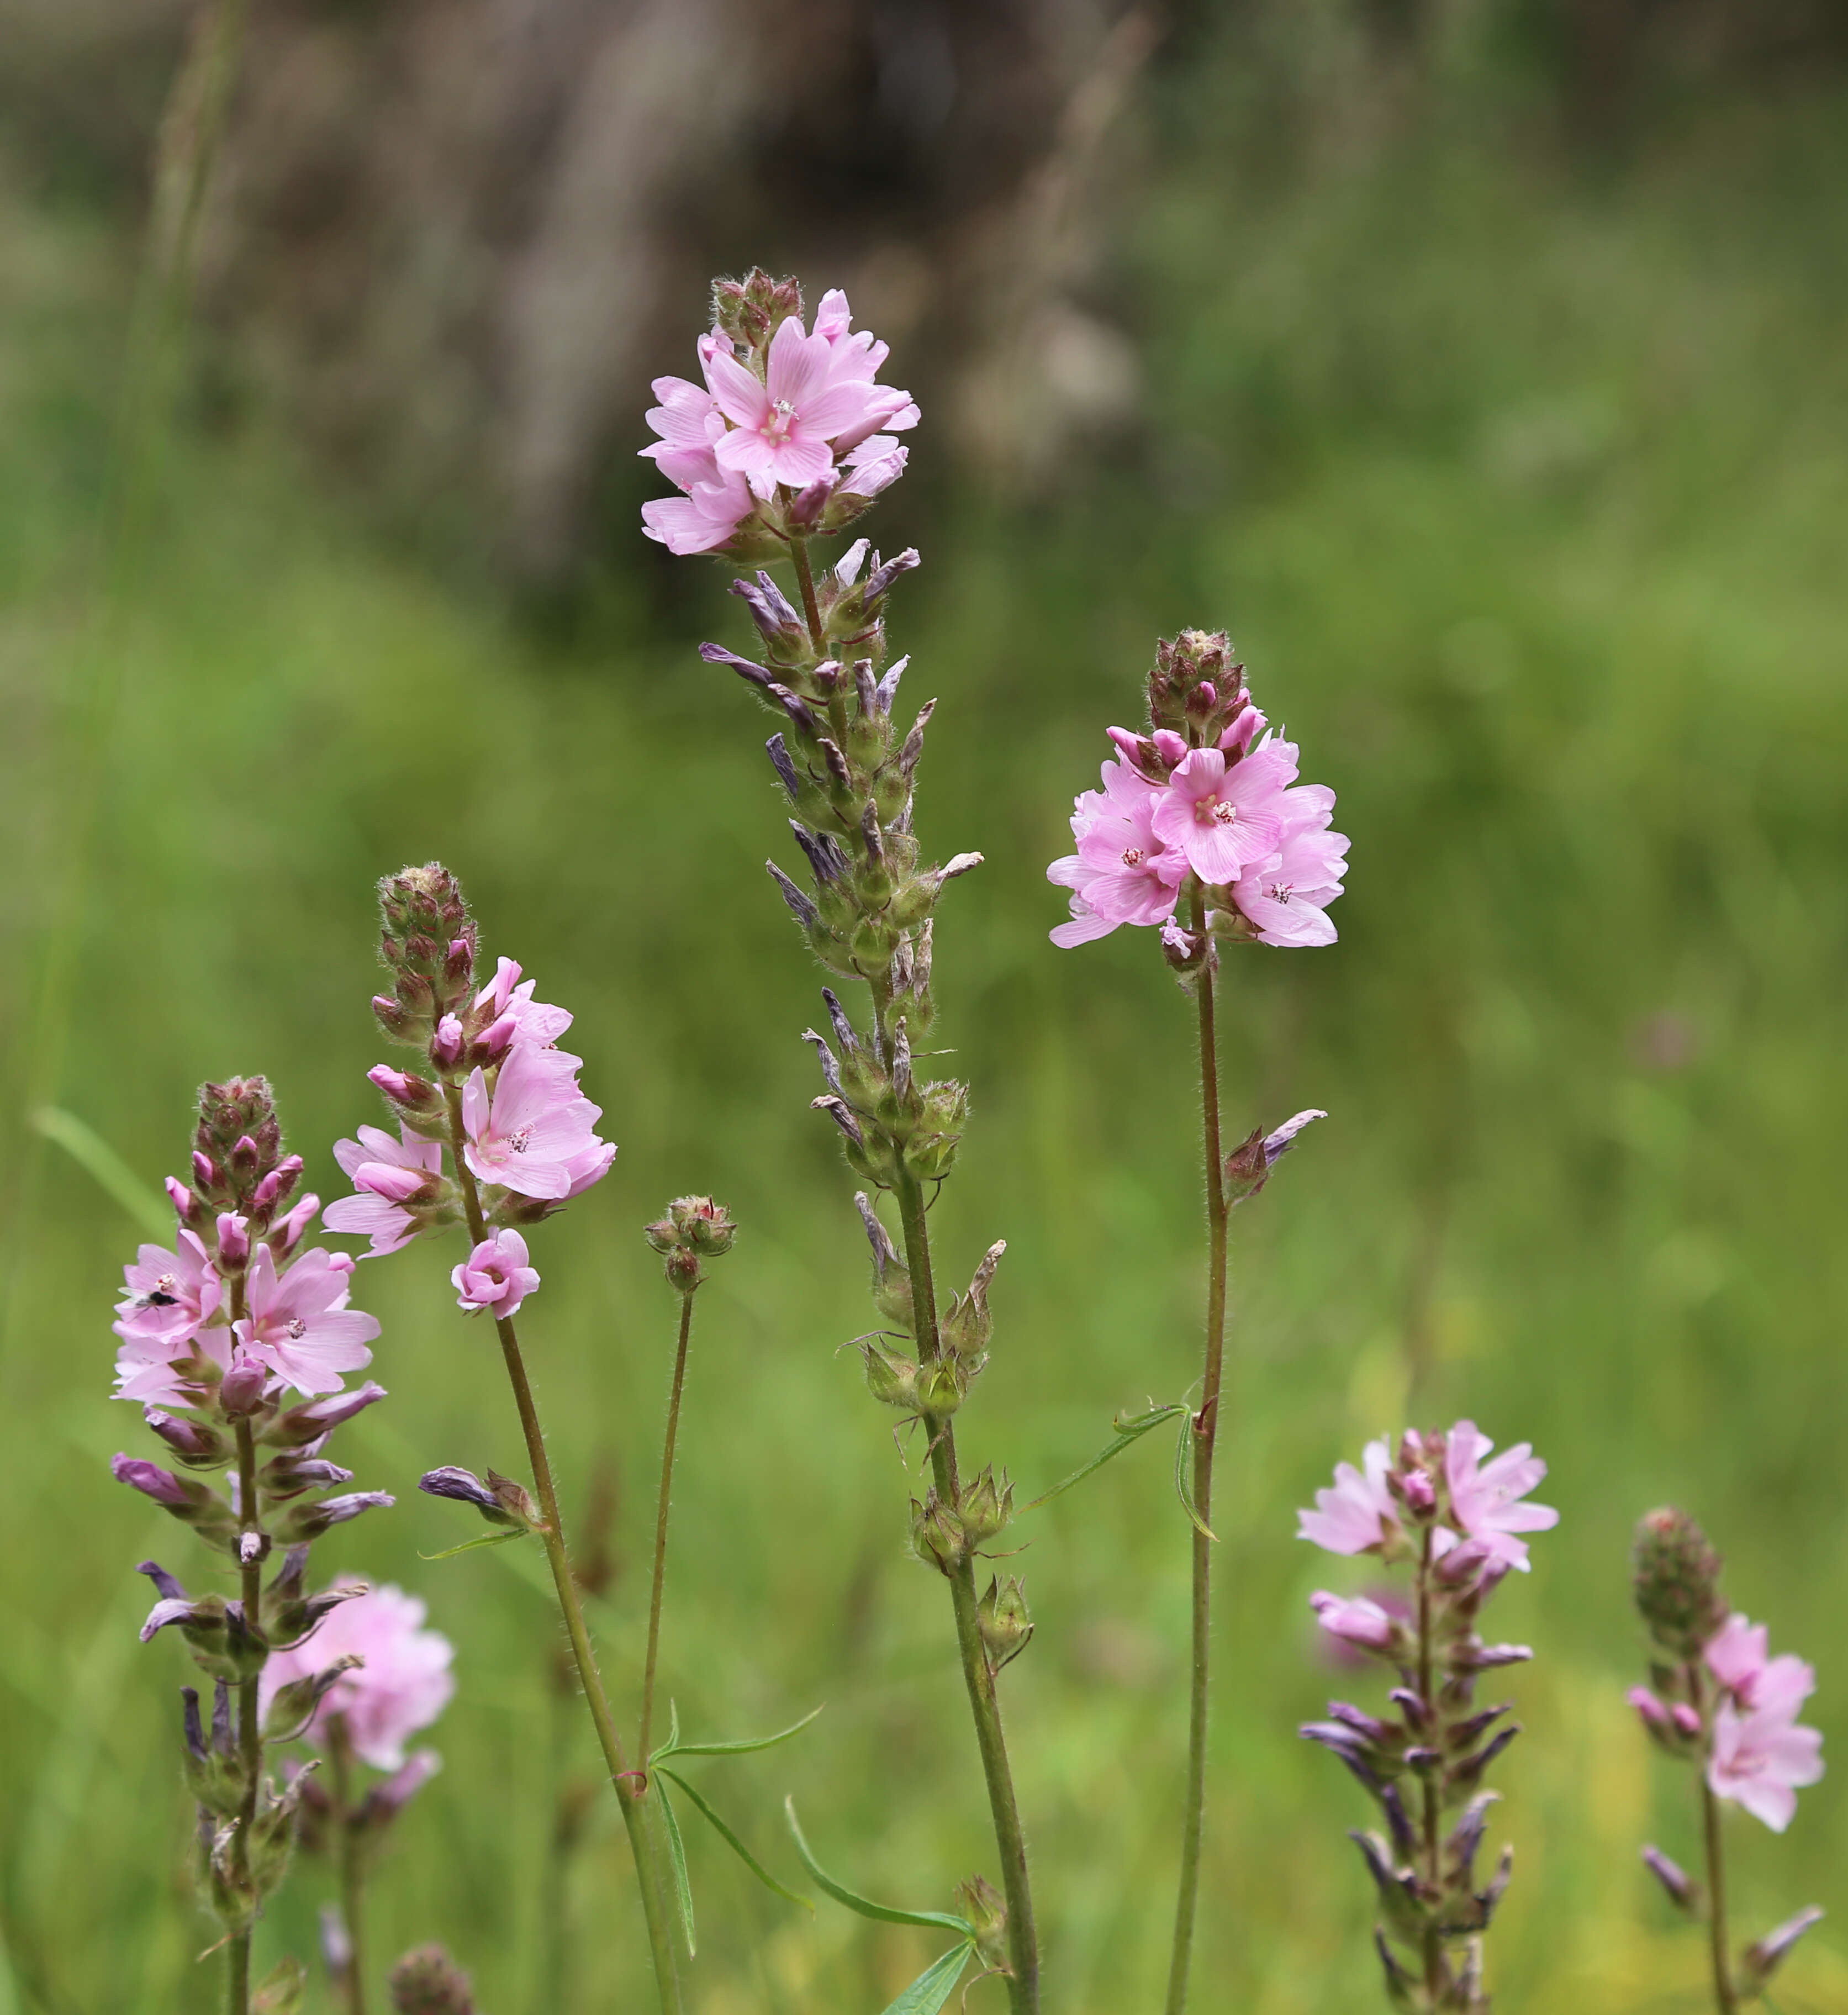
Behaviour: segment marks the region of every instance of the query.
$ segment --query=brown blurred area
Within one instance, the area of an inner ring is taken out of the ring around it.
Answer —
[[[253,0],[241,77],[202,235],[200,310],[221,343],[222,397],[261,401],[400,526],[467,529],[513,579],[542,585],[568,577],[595,536],[598,490],[637,445],[646,380],[692,366],[688,335],[710,275],[760,261],[850,292],[858,318],[893,341],[968,462],[998,484],[1029,490],[1070,449],[1132,426],[1139,403],[1139,354],[1107,282],[1112,234],[1162,134],[1143,84],[1184,73],[1208,41],[1242,36],[1250,64],[1277,69],[1278,103],[1344,145],[1419,113],[1423,84],[1467,16],[1491,15],[1567,147],[1606,147],[1662,81],[1803,70],[1848,53],[1843,0],[1203,0],[1169,8],[1082,0]],[[13,70],[0,96],[14,148],[138,199],[163,90],[211,0],[8,0]]]

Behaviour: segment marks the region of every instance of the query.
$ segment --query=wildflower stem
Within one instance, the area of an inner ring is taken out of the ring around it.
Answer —
[[[1434,1530],[1428,1524],[1424,1528],[1417,1579],[1419,1699],[1428,1707],[1434,1704],[1433,1640],[1431,1622],[1431,1571],[1434,1553]],[[1426,1862],[1425,1877],[1434,1894],[1441,1889],[1440,1851],[1441,1796],[1436,1773],[1426,1772],[1423,1780],[1423,1832]],[[1432,2006],[1436,2008],[1443,1985],[1443,1960],[1441,1934],[1434,1921],[1427,1920],[1423,1933],[1423,1955],[1426,1992]]]
[[[1192,1537],[1192,1647],[1188,1773],[1179,1889],[1166,2006],[1167,2015],[1181,2015],[1187,1999],[1203,1838],[1211,1651],[1211,1540],[1201,1528],[1211,1525],[1212,1477],[1222,1380],[1226,1302],[1228,1204],[1225,1193],[1215,1022],[1216,972],[1209,952],[1197,987],[1199,1042],[1208,1236],[1207,1295],[1201,1406],[1194,1417],[1193,1492],[1199,1521]],[[1206,930],[1204,893],[1196,879],[1192,883],[1191,923],[1197,936]]]
[[[362,1848],[353,1832],[351,1797],[353,1752],[344,1716],[335,1715],[328,1722],[328,1751],[331,1769],[332,1811],[330,1829],[336,1859],[342,1916],[347,1942],[346,1962],[340,1984],[344,2015],[366,2015],[366,1949],[364,1922],[364,1871]]]
[[[794,537],[790,540],[791,554],[801,594],[805,617],[818,659],[827,656],[825,642],[806,537]]]
[[[1007,1986],[1012,2015],[1035,2015],[1039,2007],[1039,1952],[1024,1834],[1014,1791],[993,1673],[981,1641],[973,1561],[966,1557],[948,1575],[960,1655],[991,1806],[1007,1906]],[[918,1179],[902,1169],[896,1190],[915,1313],[916,1338],[922,1358],[933,1360],[942,1353],[925,1205]],[[951,1507],[960,1501],[960,1481],[951,1421],[927,1417],[924,1427],[932,1439],[933,1475],[938,1497]]]
[[[254,1826],[259,1796],[262,1753],[260,1715],[260,1676],[253,1672],[239,1686],[239,1751],[243,1784],[232,1851],[235,1887],[242,1905],[254,1916],[254,1902],[249,1898],[249,1842]],[[239,1415],[235,1423],[240,1533],[260,1532],[255,1437],[249,1417]],[[229,1984],[228,2004],[231,2015],[248,2015],[252,1923],[247,1920],[228,1943]],[[241,1600],[246,1629],[254,1632],[260,1628],[262,1565],[260,1550],[253,1547],[241,1561]],[[230,1315],[234,1327],[246,1314],[245,1276],[239,1271],[231,1279]]]
[[[682,2003],[667,1910],[650,1837],[644,1788],[629,1770],[571,1570],[553,1474],[514,1322],[504,1316],[496,1319],[496,1328],[520,1418],[544,1523],[541,1532],[575,1663],[628,1834],[636,1867],[662,2015],[680,2015]],[[486,1237],[486,1227],[474,1176],[466,1161],[460,1088],[452,1083],[445,1087],[453,1160],[472,1238],[477,1245]]]
[[[690,1338],[694,1288],[682,1290],[678,1339],[663,1446],[638,1747],[638,1766],[644,1771],[648,1769],[670,1511],[670,1492]]]
[[[1723,1834],[1720,1803],[1708,1782],[1704,1767],[1699,1775],[1708,1888],[1708,1917],[1715,2002],[1717,2015],[1734,2015],[1739,2002],[1730,1971]],[[1697,1661],[1688,1666],[1694,1706],[1705,1721],[1707,1714],[1700,1667]]]

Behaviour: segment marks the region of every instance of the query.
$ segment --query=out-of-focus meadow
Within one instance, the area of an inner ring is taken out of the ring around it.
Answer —
[[[1294,1727],[1347,1678],[1309,1643],[1304,1596],[1340,1570],[1293,1539],[1294,1510],[1365,1439],[1468,1413],[1501,1442],[1531,1438],[1563,1512],[1501,1599],[1501,1634],[1533,1643],[1497,1826],[1518,1844],[1516,1880],[1491,1945],[1500,2004],[1532,2015],[1665,2015],[1702,2006],[1698,1938],[1645,1886],[1643,1838],[1693,1852],[1687,1780],[1645,1750],[1623,1690],[1641,1675],[1626,1547],[1652,1503],[1686,1503],[1728,1560],[1729,1588],[1816,1665],[1831,1750],[1848,1742],[1848,1520],[1842,1490],[1848,983],[1848,102],[1826,72],[1660,90],[1614,137],[1571,137],[1498,57],[1495,88],[1444,72],[1306,102],[1314,63],[1288,66],[1249,32],[1157,51],[1126,113],[1106,287],[1139,374],[1134,420],[1023,490],[951,460],[927,408],[912,471],[875,522],[926,563],[899,592],[910,691],[940,695],[920,801],[926,846],[987,865],[947,897],[939,924],[940,1029],[977,1098],[938,1217],[943,1266],[962,1276],[997,1236],[994,1362],[963,1417],[964,1449],[1035,1492],[1093,1452],[1115,1411],[1181,1395],[1195,1372],[1201,1245],[1186,1005],[1145,933],[1057,954],[1043,876],[1160,631],[1229,629],[1354,839],[1340,944],[1326,953],[1251,950],[1229,961],[1230,1117],[1240,1126],[1324,1105],[1332,1115],[1236,1223],[1233,1366],[1217,1525],[1223,1575],[1204,1940],[1195,2003],[1205,2015],[1333,2015],[1373,2004],[1360,1794]],[[264,412],[183,396],[134,550],[100,546],[135,207],[23,142],[0,168],[0,679],[6,1223],[0,1473],[0,2015],[207,2006],[214,1977],[188,1897],[174,1643],[136,1642],[149,1554],[203,1577],[188,1536],[109,1478],[136,1420],[109,1399],[111,1290],[138,1233],[124,1211],[23,1122],[55,1101],[98,1129],[149,1183],[179,1166],[203,1076],[262,1069],[315,1186],[342,1189],[330,1143],[377,1116],[371,882],[405,860],[440,856],[465,878],[492,949],[574,1009],[574,1043],[621,1151],[609,1180],[537,1236],[529,1349],[580,1528],[612,1491],[615,1579],[601,1614],[608,1668],[631,1698],[673,1301],[639,1228],[665,1199],[707,1188],[744,1227],[702,1299],[683,1446],[664,1661],[684,1724],[719,1735],[778,1726],[826,1702],[799,1742],[705,1766],[702,1785],[786,1877],[797,1872],[778,1815],[792,1792],[818,1852],[872,1894],[923,1908],[989,1866],[975,1761],[934,1579],[904,1556],[913,1480],[841,1345],[867,1326],[865,1248],[830,1128],[809,1109],[817,979],[761,869],[787,847],[761,742],[769,724],[693,647],[737,640],[726,572],[664,562],[633,528],[639,480],[612,477],[594,565],[537,609],[380,524],[300,438]],[[444,1773],[420,1796],[377,1884],[381,1952],[440,1936],[472,1968],[487,2015],[639,2006],[647,1976],[631,1878],[607,1797],[583,1805],[581,1846],[561,1859],[559,1812],[594,1776],[588,1728],[558,1678],[552,1612],[516,1548],[435,1563],[467,1535],[414,1478],[436,1461],[518,1466],[519,1443],[490,1338],[457,1313],[435,1243],[359,1270],[389,1399],[346,1433],[346,1459],[399,1507],[325,1543],[320,1557],[428,1597],[461,1690],[436,1733]],[[1165,1961],[1184,1719],[1186,1535],[1161,1448],[1148,1442],[1017,1529],[1039,1632],[1005,1687],[1046,1942],[1049,2007],[1097,2015],[1151,2005]],[[871,2010],[917,1971],[924,1934],[867,1925],[824,1900],[812,1919],[755,1885],[712,1834],[692,1837],[699,2015]],[[1800,1905],[1848,1905],[1841,1758],[1778,1841],[1735,1819],[1741,1931]],[[1826,1924],[1789,1964],[1784,2014],[1848,2006],[1848,1937]],[[304,1865],[262,1932],[260,1957],[311,1948],[325,1872]],[[647,368],[682,370],[702,307],[685,299],[684,336]]]

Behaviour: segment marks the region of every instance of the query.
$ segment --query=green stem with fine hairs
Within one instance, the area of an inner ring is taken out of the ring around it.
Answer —
[[[249,1894],[249,1844],[256,1820],[262,1762],[259,1673],[252,1673],[239,1683],[239,1751],[243,1785],[232,1848],[232,1866],[239,1896]],[[249,1417],[239,1415],[235,1424],[241,1535],[260,1532],[255,1437]],[[252,1924],[247,1922],[228,1942],[228,2006],[231,2015],[248,2015]],[[253,1633],[260,1628],[262,1566],[260,1550],[254,1549],[240,1564],[240,1593],[246,1628]],[[231,1281],[231,1318],[233,1326],[246,1315],[246,1281],[240,1270]]]
[[[364,1915],[364,1856],[361,1844],[353,1835],[352,1796],[353,1749],[343,1715],[334,1715],[328,1725],[328,1744],[332,1783],[330,1828],[340,1895],[340,1909],[348,1946],[347,1962],[340,1984],[344,2015],[367,2015],[365,1941]]]
[[[992,1812],[1007,1907],[1007,1986],[1012,2015],[1035,2015],[1039,2007],[1039,1951],[1024,1833],[1014,1787],[995,1680],[981,1639],[973,1561],[966,1555],[948,1575],[960,1653]],[[925,1206],[918,1180],[906,1169],[899,1177],[897,1190],[906,1263],[910,1273],[920,1355],[928,1362],[942,1353]],[[953,1507],[960,1503],[960,1481],[953,1424],[949,1419],[926,1417],[925,1430],[932,1438],[933,1476],[939,1500]]]
[[[1216,975],[1210,945],[1197,982],[1199,1061],[1206,1170],[1208,1245],[1207,1313],[1201,1403],[1193,1424],[1193,1489],[1199,1522],[1192,1533],[1192,1648],[1187,1780],[1179,1878],[1165,2015],[1181,2015],[1186,2005],[1199,1884],[1204,1825],[1210,1690],[1212,1546],[1210,1530],[1214,1459],[1218,1421],[1225,1322],[1229,1207],[1225,1191],[1215,1010]],[[1191,923],[1197,936],[1206,929],[1204,893],[1196,879],[1192,885]]]
[[[635,1864],[662,2015],[680,2015],[683,2006],[668,1911],[649,1833],[644,1780],[627,1765],[571,1570],[555,1484],[515,1327],[511,1317],[497,1317],[496,1329],[522,1426],[543,1521],[540,1531],[577,1671],[626,1826]],[[488,1234],[477,1185],[467,1162],[460,1088],[452,1083],[445,1087],[453,1161],[472,1239],[479,1244]]]
[[[1719,1802],[1702,1768],[1699,1778],[1706,1867],[1710,1956],[1717,2015],[1734,2015],[1739,2003],[1730,1967],[1722,1819]],[[1698,1660],[1688,1666],[1694,1708],[1706,1719],[1705,1686]]]
[[[1434,1531],[1428,1525],[1424,1530],[1416,1583],[1419,1688],[1420,1700],[1427,1708],[1434,1706],[1433,1637],[1431,1623],[1431,1574],[1434,1557]],[[1441,1869],[1440,1853],[1441,1792],[1436,1773],[1424,1773],[1423,1794],[1423,1837],[1426,1864],[1423,1873],[1434,1892],[1441,1887]],[[1423,1956],[1426,1992],[1434,2008],[1443,1984],[1443,1959],[1441,1934],[1435,1922],[1427,1921],[1423,1934]]]
[[[638,1747],[638,1765],[645,1772],[648,1767],[664,1586],[673,1474],[690,1341],[691,1316],[695,1285],[682,1289],[678,1340],[663,1446]]]

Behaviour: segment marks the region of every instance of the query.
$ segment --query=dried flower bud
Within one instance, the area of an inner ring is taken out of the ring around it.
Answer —
[[[918,1366],[913,1359],[890,1350],[877,1338],[860,1340],[867,1389],[875,1399],[910,1415],[921,1411],[917,1386]]]
[[[992,1319],[988,1302],[988,1291],[1006,1248],[1006,1241],[997,1241],[989,1248],[977,1269],[966,1294],[953,1297],[943,1319],[942,1327],[944,1347],[963,1363],[972,1376],[985,1362],[992,1331]]]
[[[452,1963],[442,1945],[432,1944],[407,1952],[393,1968],[388,1983],[396,2015],[475,2015],[469,1977]]]
[[[1656,1641],[1680,1659],[1694,1659],[1725,1622],[1727,1611],[1717,1586],[1722,1561],[1691,1516],[1675,1507],[1661,1507],[1646,1514],[1638,1524],[1634,1548],[1635,1603]]]

